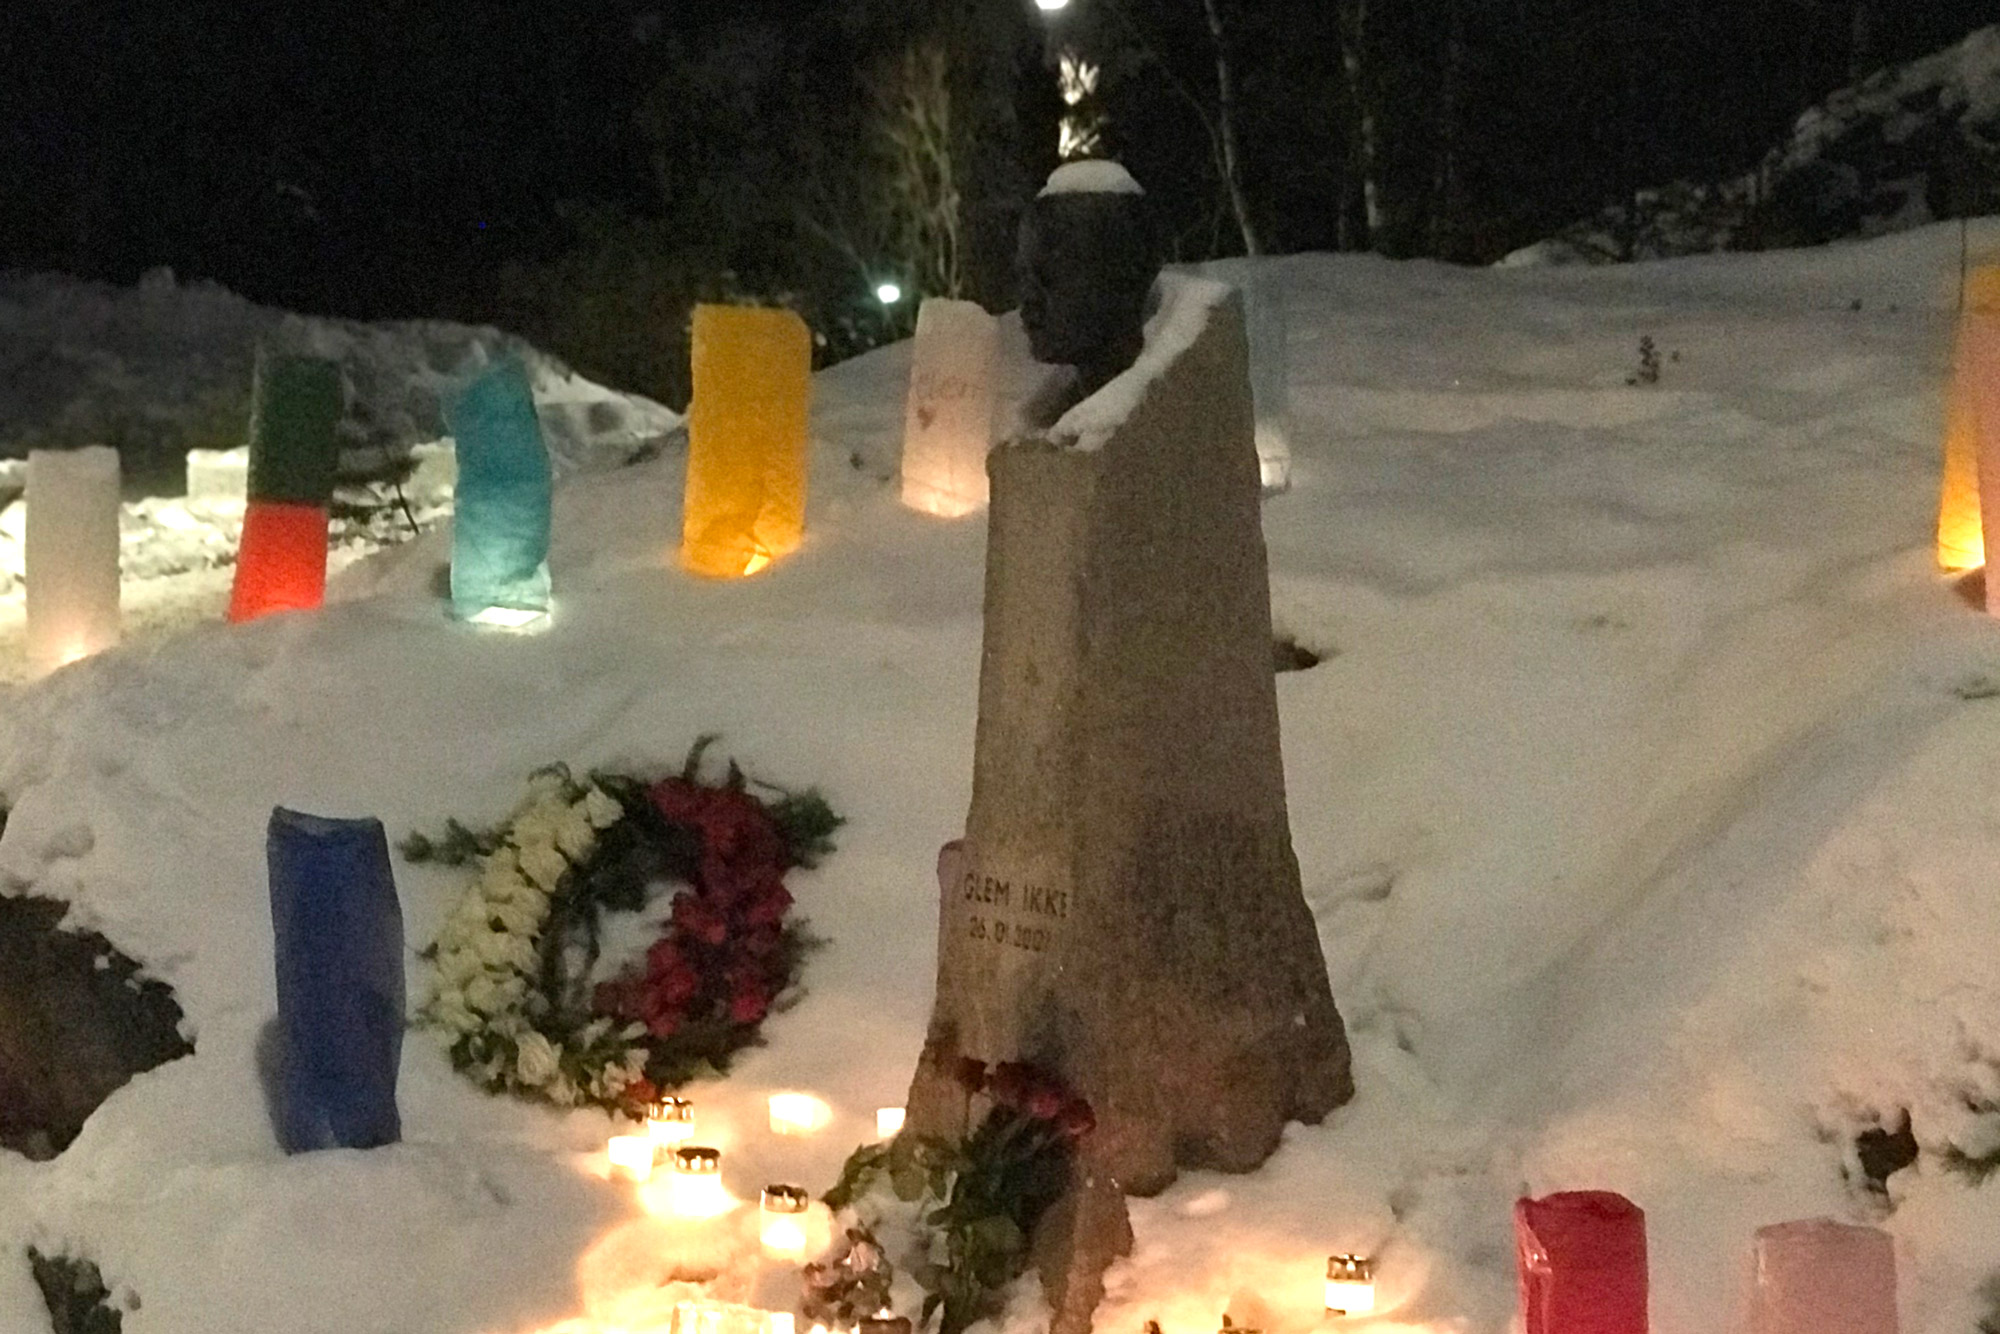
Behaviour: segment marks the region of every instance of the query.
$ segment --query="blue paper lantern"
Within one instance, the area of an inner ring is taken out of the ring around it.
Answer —
[[[479,372],[445,401],[445,420],[455,440],[457,468],[450,594],[455,617],[481,623],[521,626],[548,611],[551,585],[547,562],[551,525],[551,469],[526,372],[517,360],[504,357]]]
[[[268,873],[275,944],[278,1009],[276,1113],[278,1139],[287,1154],[330,1148],[373,1148],[401,1138],[396,1086],[405,1018],[403,927],[384,831],[379,820],[323,818],[277,807],[271,814],[267,838]]]

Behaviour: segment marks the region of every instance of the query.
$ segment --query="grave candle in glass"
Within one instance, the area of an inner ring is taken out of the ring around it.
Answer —
[[[1375,1304],[1374,1262],[1368,1258],[1350,1254],[1339,1254],[1329,1257],[1325,1289],[1325,1306],[1328,1312],[1336,1316],[1366,1315],[1373,1312]]]
[[[702,304],[694,309],[691,360],[693,389],[688,417],[689,443],[684,499],[681,562],[690,572],[731,579],[755,573],[799,546],[804,531],[812,337],[803,321],[791,311]]]
[[[655,1163],[656,1148],[653,1140],[648,1135],[614,1135],[609,1138],[607,1145],[607,1157],[613,1178],[643,1183],[650,1179]]]
[[[769,1123],[772,1133],[785,1136],[807,1136],[815,1133],[828,1124],[831,1118],[831,1109],[824,1101],[811,1094],[789,1092],[770,1095],[769,1100]]]
[[[902,1107],[878,1108],[876,1115],[876,1125],[878,1138],[886,1140],[894,1137],[902,1131],[906,1121],[906,1109]]]
[[[1521,1199],[1515,1209],[1519,1293],[1527,1334],[1648,1334],[1648,1276],[1644,1213],[1632,1202],[1611,1191],[1560,1192],[1539,1200]]]
[[[760,1241],[765,1252],[775,1258],[797,1262],[803,1258],[807,1240],[803,1221],[809,1205],[807,1192],[799,1186],[775,1184],[766,1187],[762,1194],[760,1206]]]
[[[664,1095],[649,1108],[646,1124],[647,1133],[655,1144],[668,1147],[684,1143],[694,1134],[694,1116],[692,1103],[686,1099]]]
[[[115,645],[120,635],[120,468],[118,452],[103,445],[68,451],[31,451],[28,459],[24,545],[28,666],[30,675],[37,677]]]
[[[721,1157],[720,1150],[699,1146],[685,1146],[674,1152],[673,1159],[673,1175],[672,1208],[675,1213],[687,1217],[706,1217],[725,1212],[731,1204],[720,1179]]]
[[[1892,1238],[1879,1228],[1841,1224],[1827,1218],[1783,1223],[1758,1229],[1751,1334],[1897,1334],[1896,1270]]]

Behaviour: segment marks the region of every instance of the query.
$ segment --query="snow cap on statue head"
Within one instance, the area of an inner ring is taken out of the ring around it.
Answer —
[[[1066,194],[1113,194],[1144,195],[1144,190],[1121,163],[1106,159],[1084,159],[1065,163],[1052,172],[1038,197]]]
[[[1084,160],[1059,167],[1022,218],[1017,259],[1022,319],[1036,361],[1076,367],[1083,392],[1088,395],[1131,364],[1143,347],[1143,328],[1148,298],[1161,266],[1153,221],[1144,191],[1125,169],[1114,161]]]

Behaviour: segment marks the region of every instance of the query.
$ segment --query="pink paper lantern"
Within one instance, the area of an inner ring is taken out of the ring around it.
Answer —
[[[1894,1248],[1890,1235],[1874,1227],[1846,1225],[1825,1218],[1782,1223],[1759,1229],[1756,1235],[1756,1269],[1751,1329],[1754,1334],[1898,1334]]]
[[[1648,1334],[1648,1281],[1644,1212],[1624,1197],[1609,1191],[1566,1192],[1516,1202],[1515,1217],[1519,1287],[1526,1334]]]

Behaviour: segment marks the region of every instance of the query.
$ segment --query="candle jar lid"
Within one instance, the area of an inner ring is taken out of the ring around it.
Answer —
[[[691,1146],[678,1149],[674,1155],[674,1166],[676,1171],[685,1175],[711,1175],[720,1173],[721,1151],[707,1147]]]
[[[1370,1258],[1349,1254],[1340,1254],[1329,1257],[1327,1279],[1335,1281],[1362,1282],[1372,1281],[1374,1274],[1374,1262]]]
[[[650,1119],[680,1123],[693,1123],[693,1105],[690,1100],[678,1097],[666,1096],[653,1101],[649,1110]]]
[[[804,1214],[809,1206],[809,1198],[805,1189],[799,1186],[783,1184],[772,1184],[764,1188],[761,1199],[761,1208],[766,1212],[777,1214]]]

